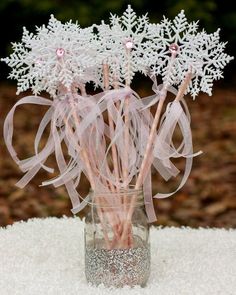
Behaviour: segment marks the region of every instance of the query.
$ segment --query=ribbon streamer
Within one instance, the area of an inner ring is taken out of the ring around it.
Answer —
[[[45,165],[47,158],[54,153],[59,171],[59,175],[42,183],[42,185],[52,185],[56,186],[65,185],[71,200],[73,207],[71,211],[76,214],[86,206],[89,197],[81,198],[76,189],[80,182],[81,173],[85,174],[89,180],[90,175],[85,161],[81,155],[83,150],[86,151],[93,174],[96,190],[106,189],[107,184],[122,189],[130,184],[138,173],[145,150],[153,120],[150,107],[159,102],[163,85],[158,86],[154,78],[153,90],[157,94],[142,99],[129,87],[106,91],[93,96],[82,96],[75,93],[60,93],[59,98],[53,101],[37,96],[30,96],[23,98],[15,104],[7,116],[4,125],[4,138],[11,156],[25,174],[16,184],[22,188],[34,177],[41,168],[52,174],[54,169]],[[153,166],[166,181],[180,172],[170,160],[171,158],[186,157],[186,164],[183,179],[175,192],[167,194],[157,193],[153,198],[165,198],[174,194],[184,185],[191,171],[193,157],[198,155],[202,152],[193,154],[191,129],[190,128],[190,117],[185,101],[168,103],[165,113],[162,117],[150,160]],[[35,155],[24,160],[20,160],[12,144],[13,134],[13,119],[16,108],[24,104],[32,104],[50,106],[41,121],[36,135],[34,145]],[[150,222],[156,221],[156,217],[152,198],[151,171],[150,168],[146,175],[143,186],[146,211]],[[119,174],[122,175],[122,167],[126,166],[128,170],[128,179],[121,179],[118,183],[109,164],[109,155],[114,144],[118,155]],[[125,132],[124,116],[125,112],[125,100],[129,96],[128,117],[129,130],[128,159],[127,164],[123,153]],[[178,124],[184,139],[177,149],[173,143],[173,133]],[[108,110],[114,125],[114,134],[110,133],[109,126],[104,122],[103,115]],[[39,152],[39,147],[43,134],[50,123],[50,131],[46,143]],[[70,158],[67,162],[61,148],[64,141]],[[172,86],[169,90],[176,95],[176,91]],[[107,147],[107,137],[110,142]]]
[[[192,137],[190,125],[190,119],[182,107],[180,101],[174,101],[167,106],[167,109],[163,117],[162,124],[158,133],[155,143],[153,153],[154,156],[162,161],[164,167],[169,168],[173,167],[173,163],[171,163],[170,158],[177,158],[182,157],[186,158],[186,162],[184,174],[181,182],[178,188],[174,192],[165,194],[159,193],[154,196],[154,198],[164,198],[169,197],[176,193],[180,189],[181,189],[186,182],[189,175],[191,171],[193,157],[200,155],[203,152],[194,153],[193,155]],[[172,140],[173,134],[177,124],[179,125],[181,132],[183,136],[183,140],[177,149],[175,148]],[[185,105],[184,105],[186,110],[186,103]]]

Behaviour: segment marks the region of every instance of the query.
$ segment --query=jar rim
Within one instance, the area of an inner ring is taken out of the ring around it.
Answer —
[[[87,203],[92,206],[104,208],[117,208],[117,209],[122,206],[120,206],[114,202],[112,204],[112,205],[106,202],[111,200],[108,198],[114,198],[115,202],[115,198],[121,198],[125,197],[127,201],[128,200],[131,200],[133,196],[134,198],[136,195],[136,198],[135,207],[139,207],[144,205],[145,201],[144,202],[143,189],[141,188],[136,190],[134,185],[130,185],[126,188],[122,188],[118,190],[120,191],[111,192],[113,191],[98,191],[90,189],[90,201]],[[99,202],[94,201],[95,197],[99,198]]]
[[[130,185],[126,188],[118,188],[116,192],[105,190],[94,190],[90,188],[89,192],[93,194],[100,195],[100,194],[105,195],[113,195],[111,196],[120,195],[124,195],[143,194],[143,188],[139,188],[137,189],[136,190],[135,185]]]

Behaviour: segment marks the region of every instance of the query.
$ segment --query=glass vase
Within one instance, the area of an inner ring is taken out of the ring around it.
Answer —
[[[143,287],[146,285],[150,272],[150,254],[149,227],[147,218],[144,207],[144,202],[142,190],[137,190],[130,188],[121,190],[114,192],[90,192],[90,211],[85,220],[85,273],[88,282],[94,285],[103,284],[108,287],[112,286],[119,287],[139,285]]]

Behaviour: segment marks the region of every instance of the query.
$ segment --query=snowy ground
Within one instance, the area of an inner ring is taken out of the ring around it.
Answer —
[[[236,230],[212,229],[168,228],[151,228],[152,263],[150,279],[146,288],[107,289],[102,286],[96,287],[90,286],[85,282],[84,269],[83,223],[77,218],[47,218],[45,219],[32,219],[27,222],[22,222],[0,229],[0,295],[49,295],[102,294],[133,295],[137,294],[148,295],[175,295],[231,295],[236,294]]]

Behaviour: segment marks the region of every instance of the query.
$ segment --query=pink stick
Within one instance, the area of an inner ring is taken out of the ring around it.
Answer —
[[[86,166],[89,179],[91,186],[92,189],[95,190],[95,182],[94,180],[92,168],[89,161],[89,157],[85,149],[82,148],[80,152],[81,154],[81,156]],[[99,217],[101,221],[102,229],[103,229],[104,237],[107,249],[110,249],[110,244],[109,239],[106,232],[105,226],[103,222],[103,218],[102,213],[103,213],[98,203],[97,206],[98,204],[97,208]],[[72,103],[73,114],[72,112],[75,122],[76,120],[79,124],[80,121],[75,111],[74,105]],[[73,134],[73,133],[69,125],[66,126],[68,126],[71,133]],[[95,200],[96,201],[97,201],[96,197]]]
[[[167,92],[165,91],[163,95],[164,96],[160,98],[157,109],[154,119],[150,134],[145,153],[144,158],[142,162],[140,170],[135,187],[135,189],[139,189],[142,185],[144,180],[145,175],[145,171],[147,171],[151,167],[147,167],[152,148],[155,138],[156,130],[160,117],[161,112],[165,99]],[[125,240],[129,227],[129,224],[131,220],[133,213],[136,200],[136,196],[134,196],[131,200],[130,207],[127,216],[127,223],[125,223],[121,239],[121,242]],[[174,101],[182,99],[183,96],[192,78],[192,74],[190,70],[186,75],[184,80],[180,86],[178,92]]]
[[[119,177],[118,160],[116,146],[113,144],[111,148],[112,150],[112,157],[114,170],[116,181],[116,185],[118,190],[119,182]],[[103,64],[104,82],[104,86],[105,90],[108,90],[109,88],[109,69],[108,64]],[[108,116],[109,126],[111,138],[112,139],[114,135],[114,126],[113,121],[109,112],[108,110]]]

